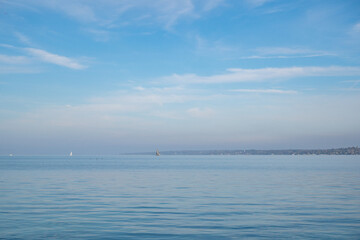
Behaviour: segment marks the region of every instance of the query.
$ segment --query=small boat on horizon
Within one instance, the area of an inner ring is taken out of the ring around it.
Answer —
[[[156,152],[156,156],[160,156],[159,150],[157,148]]]
[[[69,155],[71,157],[73,155],[71,151]]]

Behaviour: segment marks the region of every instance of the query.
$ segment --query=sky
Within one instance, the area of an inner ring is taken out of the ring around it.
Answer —
[[[162,150],[330,148],[360,146],[360,0],[350,0],[174,0],[0,0],[0,154],[69,154],[114,154]]]

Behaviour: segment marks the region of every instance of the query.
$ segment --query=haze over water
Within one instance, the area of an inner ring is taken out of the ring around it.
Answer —
[[[263,239],[358,239],[360,235],[360,156],[169,156],[59,157],[0,157],[0,239],[241,239],[246,238]]]

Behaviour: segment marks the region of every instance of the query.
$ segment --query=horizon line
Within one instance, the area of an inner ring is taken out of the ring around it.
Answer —
[[[275,151],[273,152],[280,151],[321,151],[336,150],[353,149],[351,148],[359,149],[358,145],[354,146],[346,147],[320,148],[295,148],[273,149],[258,149],[254,148],[244,149],[197,149],[191,150],[187,149],[181,150],[160,150],[160,153],[167,154],[165,153],[188,152],[194,152],[192,153],[199,152],[229,152],[240,151],[244,152],[249,151]],[[69,153],[63,154],[47,154],[41,153],[31,154],[21,153],[17,154],[12,152],[8,154],[0,154],[0,157],[4,157],[27,156],[42,156],[47,157],[45,156],[62,157],[67,156],[70,158],[76,156],[82,157],[91,156],[97,157],[98,156],[108,156],[131,155],[143,155],[152,154],[157,151],[155,149],[154,151],[134,152],[115,153],[109,154],[105,153],[91,154],[82,153],[80,154],[73,153],[72,151],[73,155],[69,157]],[[201,155],[200,153],[196,155]]]

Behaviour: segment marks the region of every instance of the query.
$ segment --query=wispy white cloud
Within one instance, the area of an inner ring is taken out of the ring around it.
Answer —
[[[245,0],[247,4],[251,6],[252,7],[259,7],[265,4],[265,3],[273,1],[274,0]]]
[[[67,67],[73,69],[77,69],[77,70],[86,68],[87,67],[79,63],[75,60],[67,57],[58,55],[48,52],[44,50],[32,48],[25,48],[26,51],[33,56],[41,60],[42,61],[62,66]]]
[[[357,44],[360,38],[360,22],[356,22],[358,23],[353,24],[350,28],[348,32],[348,33],[351,38],[351,40],[355,42],[356,46],[358,46],[358,44]]]
[[[145,88],[141,86],[138,86],[133,88],[136,90],[139,91],[144,91],[145,89]]]
[[[110,38],[111,32],[106,30],[92,29],[92,28],[90,29],[86,29],[85,32],[87,32],[94,36],[94,39],[97,41],[101,42],[105,42],[109,40]]]
[[[191,0],[186,0],[182,1],[164,1],[162,2],[166,4],[161,7],[157,9],[160,10],[161,14],[159,17],[160,20],[165,23],[165,28],[167,29],[171,29],[171,28],[177,21],[177,20],[183,16],[190,15],[192,15],[194,10],[194,6]]]
[[[0,64],[0,74],[32,74],[42,72],[42,71],[43,70],[38,67],[30,66],[26,66],[20,65],[22,66],[16,65],[5,65],[1,66]]]
[[[225,43],[223,41],[219,40],[213,41],[207,39],[197,34],[193,36],[190,36],[190,39],[195,42],[196,52],[201,55],[221,55],[219,56],[225,55],[223,56],[232,55],[237,55],[239,51],[239,49],[238,48]]]
[[[138,86],[131,89],[108,93],[107,96],[97,97],[89,99],[87,103],[78,107],[84,110],[103,114],[105,113],[110,115],[128,113],[155,114],[160,115],[159,111],[167,108],[167,106],[174,104],[183,104],[195,100],[199,101],[204,98],[195,94],[192,91],[184,89],[180,87],[151,87],[147,88],[140,86]]]
[[[352,28],[352,31],[355,33],[359,33],[360,35],[360,22],[356,23]]]
[[[33,59],[27,56],[23,56],[9,55],[0,54],[0,74],[7,74],[22,73],[20,74],[26,73],[31,74],[40,72],[40,68],[30,65],[33,63]],[[22,49],[12,45],[6,44],[0,44],[0,47],[6,48],[11,50],[15,50],[17,51]]]
[[[250,93],[262,93],[279,94],[295,94],[298,92],[293,90],[288,90],[270,89],[232,89],[234,90],[229,90],[233,92]]]
[[[352,87],[348,88],[342,88],[338,90],[347,91],[352,91],[359,92],[360,90],[360,88],[358,87]]]
[[[100,98],[95,98],[91,101],[89,105],[85,106],[90,110],[94,110],[102,112],[110,111],[129,112],[135,112],[156,107],[163,106],[164,104],[177,103],[181,103],[187,100],[189,96],[183,95],[177,95],[173,94],[169,95],[153,94],[146,93],[144,94],[125,94],[120,96],[116,96]]]
[[[24,56],[14,56],[4,55],[0,54],[0,63],[11,64],[26,64],[30,62],[30,59],[28,57]]]
[[[328,67],[298,67],[276,68],[245,69],[237,68],[239,69],[228,69],[226,73],[218,75],[206,76],[201,76],[194,74],[186,74],[182,75],[174,74],[170,76],[162,78],[166,81],[171,81],[185,83],[222,83],[241,82],[262,81],[274,79],[289,79],[298,77],[319,76],[360,76],[360,67],[353,67],[333,66]]]
[[[342,83],[344,83],[351,84],[350,90],[351,89],[360,89],[358,88],[360,84],[360,80],[348,80],[346,81],[342,81]],[[349,89],[348,87],[347,89]]]
[[[112,0],[96,1],[70,0],[58,1],[35,0],[30,2],[26,1],[26,5],[36,8],[45,8],[60,12],[76,20],[86,24],[91,24],[95,23],[99,26],[107,27],[111,27],[120,22],[134,22],[139,23],[139,17],[144,16],[144,11],[148,17],[143,20],[147,22],[151,21],[159,23],[168,29],[177,23],[179,19],[185,17],[194,19],[200,16],[204,13],[213,9],[221,5],[225,0],[169,0],[156,0],[152,1],[144,0],[128,0],[116,1]],[[126,19],[123,18],[126,13]]]
[[[0,44],[0,47],[11,49],[16,49],[16,47],[12,45],[8,44]]]
[[[212,117],[210,116],[214,115],[215,111],[213,109],[209,108],[203,108],[205,109],[197,108],[191,108],[187,110],[188,114],[189,114],[194,117],[204,118],[208,117]]]
[[[55,64],[61,66],[67,67],[73,69],[77,69],[77,70],[86,68],[87,66],[80,64],[77,60],[67,57],[51,53],[41,49],[33,48],[24,48],[11,45],[7,44],[0,44],[0,47],[6,48],[18,52],[24,52],[29,56],[24,56],[8,55],[0,54],[0,63],[6,64],[6,66],[2,66],[0,73],[28,73],[39,72],[39,68],[35,65],[40,61]],[[22,67],[16,66],[20,64],[27,65],[29,66]],[[34,71],[28,70],[32,67],[37,70]]]
[[[68,0],[60,1],[53,1],[35,0],[30,3],[28,1],[27,4],[29,6],[49,8],[63,13],[81,22],[90,23],[95,22],[98,20],[95,13],[96,7],[99,7],[95,2],[92,7],[90,4],[92,3],[80,0],[66,1]]]
[[[330,56],[332,55],[324,54],[313,54],[309,55],[293,55],[291,56],[287,55],[269,56],[254,55],[250,56],[242,57],[239,59],[282,59],[299,58],[310,58],[317,57]]]
[[[360,83],[360,80],[345,80],[347,81],[343,81],[341,82],[348,83]]]
[[[299,54],[310,53],[314,53],[314,51],[312,50],[302,48],[298,48],[280,47],[262,47],[256,49],[257,52],[266,55],[290,55]]]
[[[203,7],[204,10],[207,11],[211,10],[217,7],[225,2],[225,0],[205,0],[203,4],[204,4]]]
[[[282,59],[293,58],[308,58],[315,57],[332,56],[336,56],[336,54],[325,51],[321,51],[313,50],[305,48],[300,48],[278,47],[262,47],[260,48],[256,48],[255,51],[255,55],[240,57],[243,59],[274,59],[278,58],[279,59],[284,58]]]
[[[31,45],[32,44],[29,38],[23,34],[19,32],[16,32],[14,33],[15,35],[19,40],[21,42],[27,45]]]

